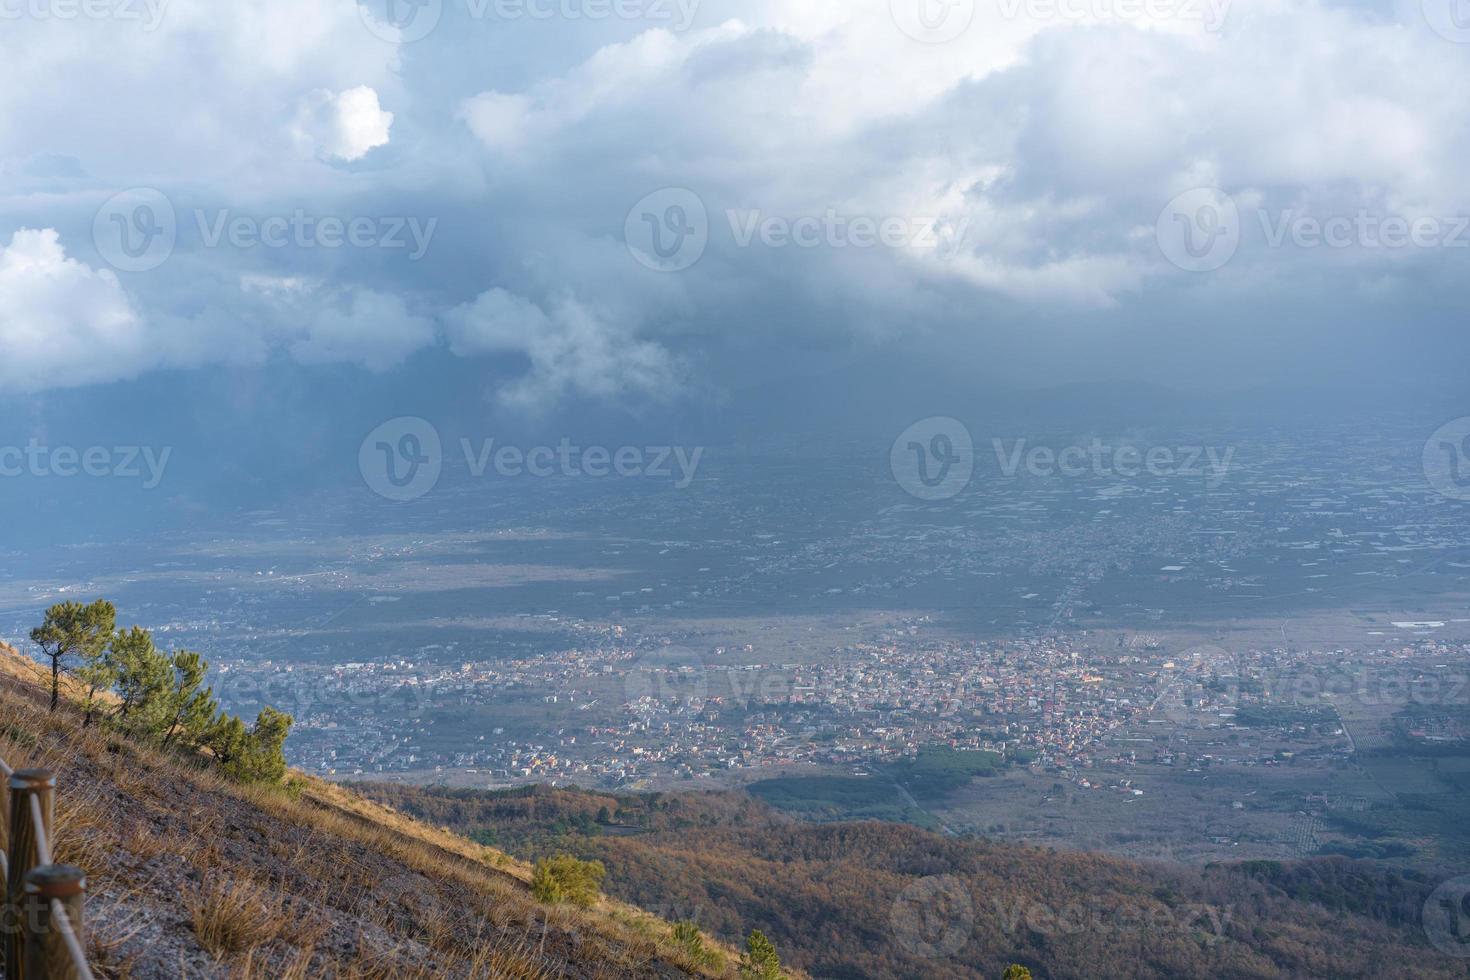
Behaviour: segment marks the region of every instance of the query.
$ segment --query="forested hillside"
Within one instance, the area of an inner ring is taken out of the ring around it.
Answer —
[[[620,796],[540,787],[493,792],[381,785],[358,787],[371,797],[528,858],[567,850],[606,863],[609,892],[676,918],[692,918],[717,935],[733,939],[751,925],[771,936],[788,961],[822,977],[918,977],[1000,978],[1010,963],[1025,964],[1036,978],[1161,977],[1237,978],[1402,976],[1408,963],[1415,977],[1466,977],[1466,963],[1435,952],[1420,930],[1420,911],[1435,882],[1341,858],[1285,864],[1258,862],[1201,869],[1131,863],[1101,856],[946,837],[909,826],[878,822],[811,824],[792,820],[741,794]]]

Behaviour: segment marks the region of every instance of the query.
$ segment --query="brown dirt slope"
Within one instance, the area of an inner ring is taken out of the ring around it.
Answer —
[[[42,766],[58,772],[56,859],[82,867],[89,874],[88,947],[94,969],[101,977],[378,978],[452,977],[585,978],[733,976],[734,955],[721,948],[726,966],[700,968],[671,943],[670,925],[630,906],[607,899],[591,910],[540,906],[529,893],[530,867],[456,835],[425,825],[334,785],[299,777],[295,790],[232,785],[193,760],[157,751],[95,726],[83,729],[77,711],[67,704],[55,716],[45,712],[46,679],[34,663],[0,644],[0,757],[13,767]]]

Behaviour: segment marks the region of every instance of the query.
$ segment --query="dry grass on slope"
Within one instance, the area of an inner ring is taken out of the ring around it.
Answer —
[[[99,975],[115,977],[257,977],[406,978],[423,977],[590,978],[720,976],[689,961],[672,941],[669,924],[608,899],[589,910],[540,906],[528,892],[529,868],[489,848],[415,821],[326,782],[303,778],[294,791],[229,783],[207,768],[120,737],[100,727],[82,728],[74,707],[48,715],[36,664],[0,649],[0,756],[14,767],[42,766],[58,772],[56,860],[79,865],[89,873],[88,950]],[[734,955],[726,950],[727,971],[733,971]]]

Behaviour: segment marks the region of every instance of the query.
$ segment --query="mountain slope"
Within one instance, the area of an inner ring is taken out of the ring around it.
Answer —
[[[529,892],[530,868],[496,851],[426,826],[325,782],[298,778],[289,789],[235,785],[188,759],[134,743],[96,725],[85,729],[70,704],[48,715],[38,666],[6,648],[0,650],[0,754],[12,767],[43,766],[58,772],[56,858],[88,872],[88,952],[99,975],[118,977],[304,977],[375,978],[452,977],[590,978],[720,976],[687,960],[670,938],[670,925],[629,906],[606,899],[587,910],[539,905]]]
[[[1419,914],[1437,881],[1340,858],[1283,863],[1251,862],[1200,869],[937,835],[912,826],[872,822],[808,824],[785,817],[738,793],[632,795],[540,788],[495,792],[396,785],[358,786],[359,791],[527,856],[569,850],[607,864],[609,892],[634,902],[658,902],[725,938],[754,926],[773,938],[786,960],[821,977],[903,978],[929,976],[994,980],[1011,961],[1025,964],[1037,979],[1164,978],[1380,977],[1401,975],[1409,962],[1415,977],[1470,977],[1470,962],[1440,954],[1426,941]]]

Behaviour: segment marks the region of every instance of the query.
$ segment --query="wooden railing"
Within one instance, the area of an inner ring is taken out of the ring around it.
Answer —
[[[56,785],[55,773],[45,769],[13,770],[0,759],[0,774],[7,790],[9,835],[6,850],[0,853],[0,870],[3,874],[4,892],[0,924],[5,980],[94,980],[83,950],[85,876],[81,868],[53,863],[53,827]]]

